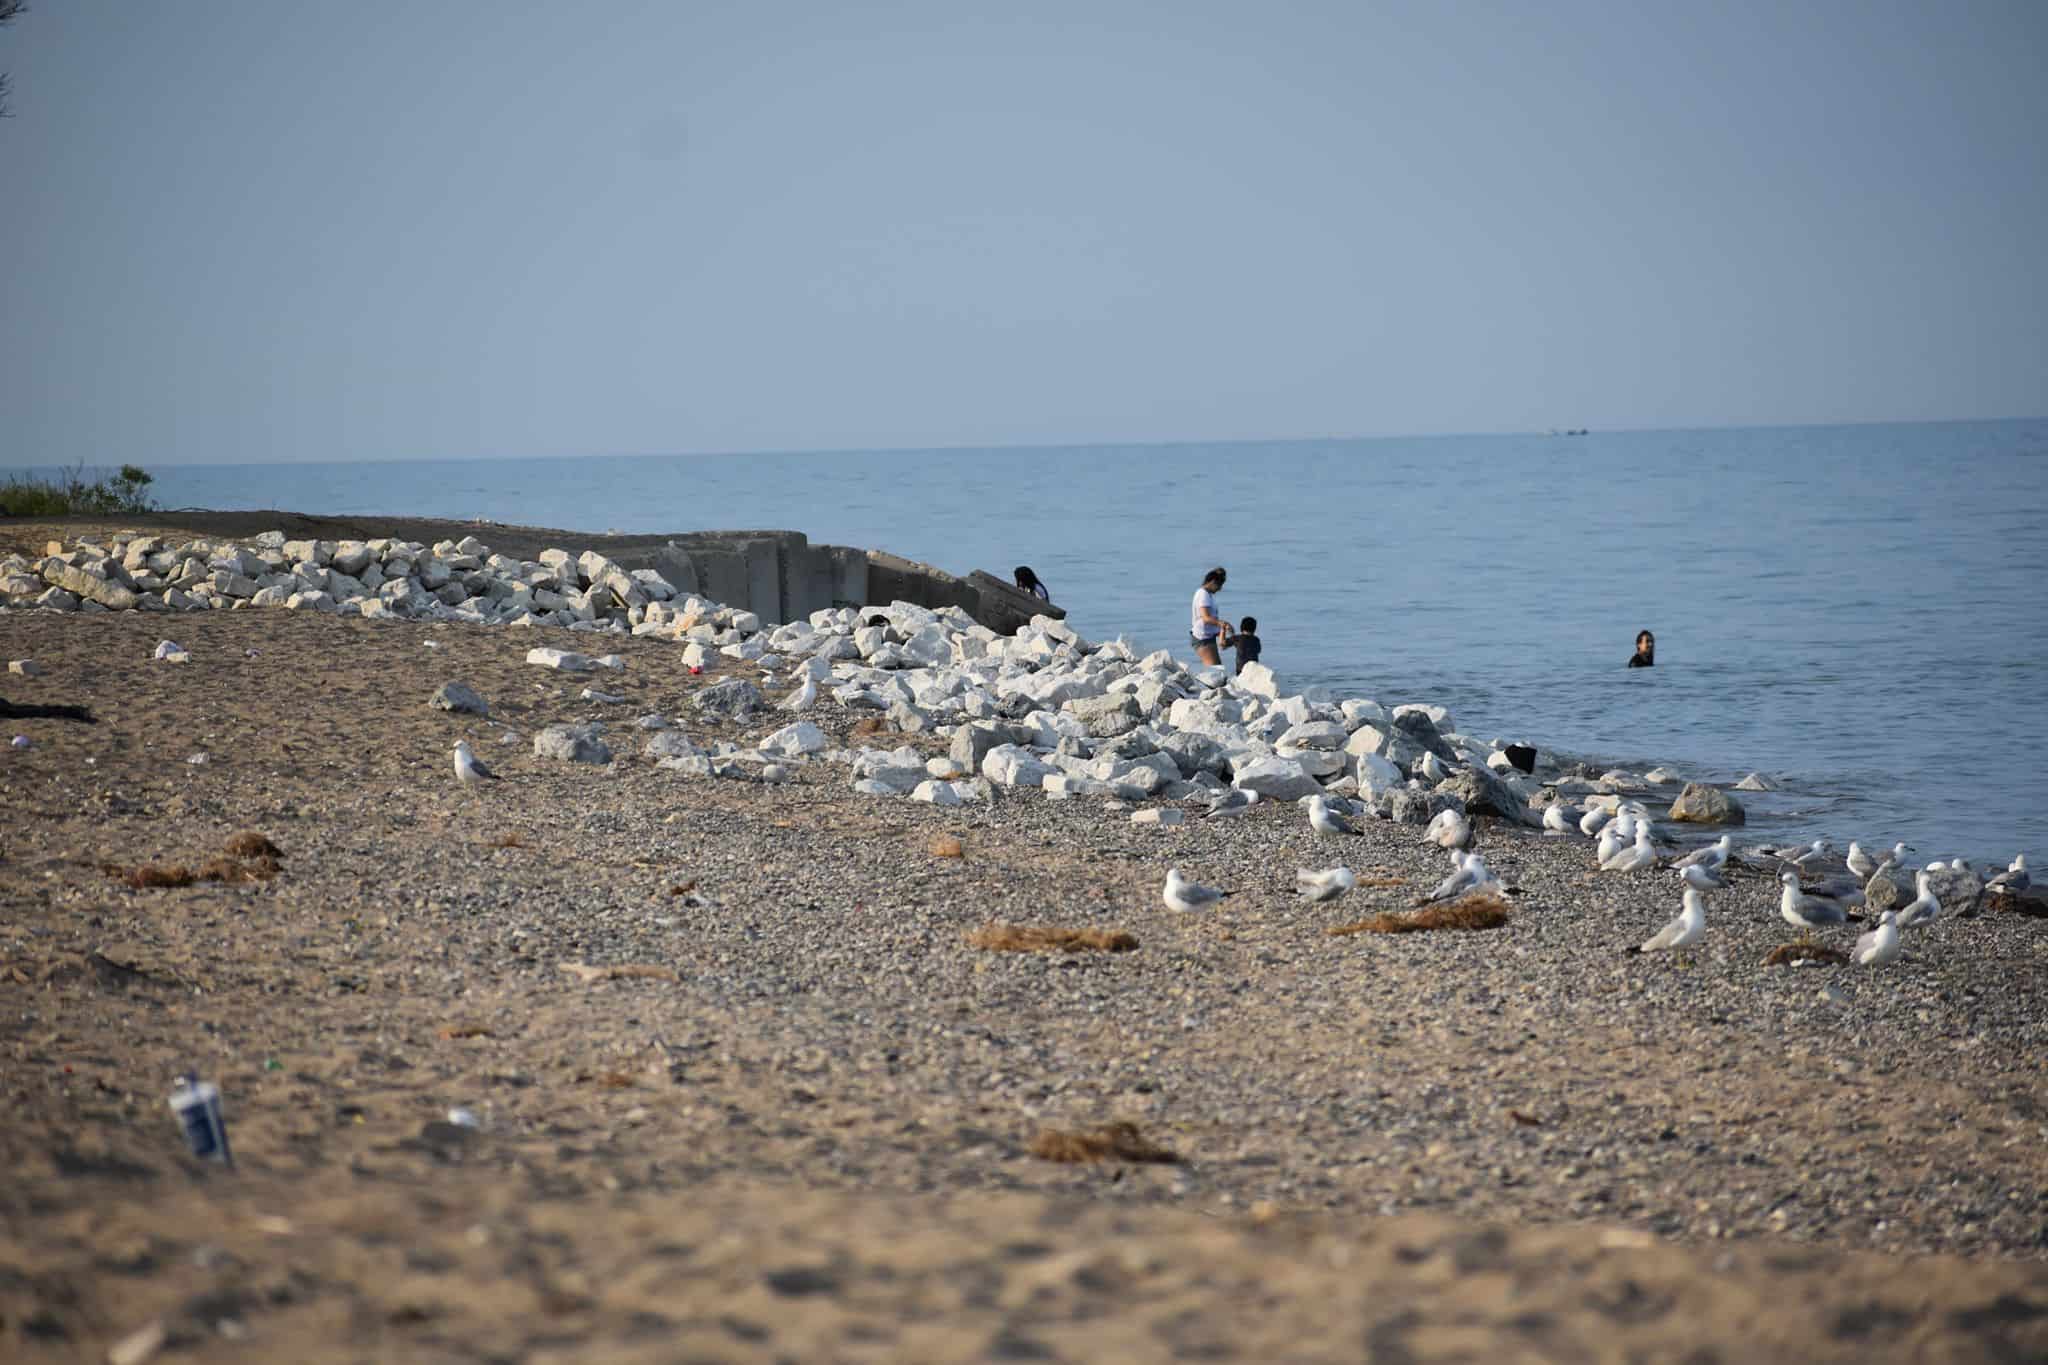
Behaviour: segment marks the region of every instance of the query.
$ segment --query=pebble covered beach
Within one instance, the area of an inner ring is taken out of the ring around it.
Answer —
[[[826,756],[790,753],[779,774],[719,764],[794,718],[704,711],[696,700],[753,663],[719,658],[691,674],[676,640],[281,610],[78,613],[13,609],[0,616],[5,655],[41,666],[4,682],[8,702],[87,705],[97,720],[9,719],[0,923],[4,1009],[0,1343],[24,1360],[200,1351],[209,1359],[804,1359],[1537,1357],[2035,1359],[2048,1350],[2048,921],[1989,907],[1918,930],[1888,967],[1764,965],[1796,933],[1778,917],[1775,873],[1738,863],[1692,950],[1632,954],[1679,906],[1671,872],[1596,873],[1591,841],[1476,812],[1477,845],[1501,883],[1507,923],[1481,932],[1332,933],[1415,903],[1446,871],[1415,825],[1360,813],[1355,836],[1316,836],[1293,799],[1210,820],[1191,791],[1067,794],[989,782],[957,806],[860,792]],[[897,731],[888,711],[822,696],[803,714],[831,747],[950,753],[948,727]],[[186,1156],[164,1096],[187,1069],[222,1087],[238,1164],[228,1172]],[[1118,951],[993,951],[974,937],[996,925],[1113,931]],[[613,749],[609,763],[565,762],[535,752],[537,733],[594,721]],[[1048,1133],[1139,1137],[1146,1159],[1048,1160]],[[1167,867],[1234,893],[1213,910],[1180,915],[1159,900]],[[707,762],[660,766],[633,718],[668,716]],[[533,646],[617,653],[621,669],[575,675],[528,664]],[[1305,904],[1293,874],[1343,862],[1360,884],[1337,901]],[[502,780],[458,785],[448,752],[465,738]],[[455,679],[488,699],[488,718],[427,704]],[[225,862],[215,879],[158,885],[141,871]],[[259,834],[275,854],[228,855],[240,834]],[[1143,809],[1183,810],[1181,825],[1133,824]],[[189,661],[152,657],[169,634]],[[1857,924],[1818,934],[1847,949]]]

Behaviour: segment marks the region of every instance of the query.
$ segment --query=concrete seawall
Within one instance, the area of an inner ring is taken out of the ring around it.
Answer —
[[[958,606],[983,625],[1007,635],[1039,613],[1062,619],[1066,612],[1018,590],[1010,583],[978,569],[964,578],[932,566],[882,551],[810,543],[803,533],[776,529],[685,533],[666,538],[666,543],[611,549],[600,536],[589,543],[627,569],[654,568],[679,589],[752,611],[769,621],[803,620],[819,609],[906,601],[929,607]]]

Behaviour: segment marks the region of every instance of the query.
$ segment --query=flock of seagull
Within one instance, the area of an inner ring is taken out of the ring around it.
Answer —
[[[1780,917],[1795,927],[1810,931],[1851,920],[1851,911],[1867,905],[1878,884],[1902,869],[1910,846],[1900,841],[1877,859],[1852,840],[1846,857],[1847,875],[1806,882],[1830,856],[1831,846],[1823,837],[1804,847],[1759,850],[1778,865]],[[1655,844],[1651,814],[1640,802],[1627,801],[1577,812],[1561,801],[1546,808],[1542,822],[1547,834],[1597,837],[1596,862],[1599,871],[1626,873],[1657,868],[1662,856]],[[1698,943],[1706,934],[1706,893],[1728,887],[1728,866],[1734,855],[1731,835],[1675,859],[1668,865],[1684,886],[1679,914],[1635,950],[1644,953],[1683,949]],[[1930,887],[1930,874],[1943,871],[1973,872],[1966,861],[1934,862],[1915,872],[1917,895],[1901,908],[1883,910],[1876,927],[1860,935],[1850,959],[1859,965],[1883,966],[1900,956],[1902,930],[1924,927],[1938,916],[1941,904]],[[1466,814],[1449,808],[1437,814],[1423,832],[1422,843],[1448,850],[1452,870],[1423,901],[1427,904],[1453,899],[1498,884],[1481,855],[1472,849],[1474,830]],[[1234,893],[1188,881],[1178,868],[1169,868],[1163,892],[1164,904],[1181,913],[1204,909]],[[1348,866],[1296,872],[1301,898],[1314,904],[1337,899],[1357,884]],[[1359,833],[1320,793],[1307,799],[1308,822],[1315,835],[1339,837]],[[1981,884],[1985,890],[2016,894],[2029,889],[2031,882],[2023,852],[2003,871]],[[1210,817],[1236,815],[1256,804],[1256,797],[1234,791],[1211,803]]]
[[[1780,915],[1788,924],[1807,930],[1849,921],[1851,910],[1865,905],[1876,884],[1902,867],[1910,846],[1900,841],[1878,861],[1852,840],[1845,860],[1849,875],[1806,884],[1802,874],[1818,867],[1829,856],[1830,844],[1824,837],[1803,848],[1762,850],[1780,864]],[[1625,873],[1653,869],[1660,863],[1648,809],[1637,801],[1574,812],[1561,801],[1545,809],[1542,823],[1548,834],[1597,836],[1596,859],[1599,871]],[[1637,948],[1643,953],[1684,949],[1700,941],[1706,933],[1705,893],[1729,886],[1726,870],[1733,854],[1732,836],[1726,835],[1673,861],[1669,866],[1684,885],[1679,914]],[[1424,901],[1443,902],[1498,884],[1473,844],[1474,830],[1466,814],[1448,808],[1438,813],[1424,830],[1423,843],[1448,850],[1452,869]],[[1900,930],[1923,927],[1936,919],[1941,905],[1930,888],[1930,873],[1947,869],[1972,871],[1964,860],[1934,862],[1915,872],[1917,896],[1900,909],[1883,911],[1877,927],[1860,935],[1851,957],[1859,965],[1883,966],[1901,952]],[[1201,911],[1234,893],[1188,881],[1177,868],[1169,868],[1162,895],[1165,905],[1178,912]],[[1297,871],[1299,895],[1313,904],[1337,899],[1357,885],[1350,867]],[[1317,836],[1342,837],[1360,832],[1319,793],[1306,801],[1310,828]],[[460,740],[452,755],[457,780],[465,785],[499,778]],[[2024,853],[1984,885],[1985,889],[2018,894],[2031,886]],[[1211,802],[1209,818],[1240,815],[1258,803],[1255,795],[1234,789]]]

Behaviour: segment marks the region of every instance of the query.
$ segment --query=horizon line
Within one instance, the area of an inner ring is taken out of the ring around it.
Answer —
[[[1810,430],[1863,427],[1960,425],[2048,421],[2048,412],[1991,417],[1845,420],[1841,421],[1747,422],[1674,426],[1480,430],[1364,434],[1095,441],[1079,440],[1033,443],[952,443],[918,446],[816,446],[668,451],[646,450],[507,455],[500,453],[446,454],[362,458],[253,461],[165,461],[159,468],[267,468],[338,463],[396,465],[429,462],[524,462],[571,459],[713,459],[887,454],[932,455],[1025,451],[1152,450],[1251,445],[1281,446],[1386,441],[1527,437],[1563,437],[1770,430]],[[125,464],[149,465],[130,457],[106,463],[0,465],[0,469],[22,472],[74,469],[92,471],[116,469]]]

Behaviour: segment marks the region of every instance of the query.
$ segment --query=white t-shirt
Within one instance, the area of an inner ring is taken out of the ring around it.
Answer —
[[[1206,586],[1198,588],[1193,597],[1191,611],[1191,635],[1200,639],[1214,639],[1220,634],[1219,628],[1204,622],[1204,614],[1216,615],[1214,594]]]

